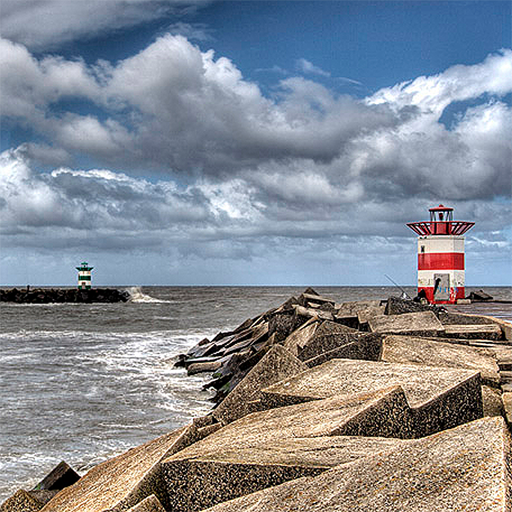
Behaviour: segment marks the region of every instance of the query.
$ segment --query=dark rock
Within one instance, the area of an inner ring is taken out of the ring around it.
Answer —
[[[475,292],[471,292],[467,298],[469,298],[472,302],[483,301],[488,301],[493,299],[493,297],[482,290],[479,290]]]

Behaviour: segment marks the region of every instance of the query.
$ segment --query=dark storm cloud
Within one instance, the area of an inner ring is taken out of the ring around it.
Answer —
[[[406,221],[419,220],[434,202],[446,201],[457,208],[457,217],[475,220],[480,227],[499,232],[510,223],[510,207],[501,199],[510,195],[512,115],[510,106],[501,97],[511,91],[512,51],[505,50],[474,66],[455,66],[437,75],[383,89],[363,100],[338,95],[318,83],[297,76],[282,80],[272,97],[265,97],[256,84],[246,81],[233,62],[210,51],[202,52],[183,37],[166,35],[134,56],[114,64],[99,62],[94,66],[53,56],[36,60],[25,47],[3,40],[0,57],[4,115],[39,132],[45,143],[23,145],[2,153],[0,171],[3,243],[13,246],[69,247],[86,245],[104,250],[171,249],[183,258],[195,252],[203,257],[251,259],[271,250],[285,256],[311,244],[331,255],[335,241],[352,254],[374,251],[392,237],[407,237]],[[467,107],[448,129],[439,121],[448,104],[478,98],[481,103]],[[68,98],[93,104],[103,115],[54,110],[55,105]],[[78,153],[102,162],[104,169],[84,170],[62,167],[68,157]],[[508,251],[510,242],[480,234],[472,241],[477,247]],[[149,166],[161,179],[152,181],[110,169],[144,172]],[[56,169],[49,173],[37,173],[38,165],[54,161]],[[176,176],[186,185],[177,185]]]
[[[193,177],[206,176],[228,181],[237,175],[286,205],[311,200],[311,190],[318,190],[317,202],[344,204],[364,197],[377,202],[413,196],[435,198],[441,189],[445,198],[452,200],[489,198],[506,194],[509,187],[512,124],[510,107],[499,98],[512,90],[512,51],[505,50],[474,66],[453,66],[442,73],[383,89],[363,100],[337,95],[320,84],[297,76],[282,80],[271,98],[264,97],[257,85],[244,79],[232,61],[201,50],[182,37],[166,35],[137,54],[112,65],[102,61],[91,67],[79,60],[69,61],[53,56],[37,60],[23,46],[2,40],[2,89],[5,99],[4,115],[16,122],[30,126],[48,140],[40,156],[57,159],[78,153],[102,162],[107,167],[143,172],[148,167],[165,175],[172,171]],[[53,106],[66,97],[94,103],[105,115],[53,111]],[[439,120],[449,104],[483,97],[488,99],[463,111],[448,130]]]

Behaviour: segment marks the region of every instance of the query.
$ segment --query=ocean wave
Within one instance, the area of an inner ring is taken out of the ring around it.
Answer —
[[[130,297],[130,302],[137,303],[168,303],[171,301],[156,298],[149,295],[143,293],[140,287],[132,287],[127,290],[130,294],[131,298]]]

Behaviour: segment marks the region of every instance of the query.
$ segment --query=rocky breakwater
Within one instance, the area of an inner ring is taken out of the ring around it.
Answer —
[[[509,391],[506,379],[512,359],[511,324],[491,318],[457,313],[394,298],[386,300],[337,303],[308,289],[298,298],[293,297],[279,307],[242,323],[238,328],[204,340],[176,361],[190,373],[212,372],[210,386],[217,390],[214,409],[206,416],[99,465],[51,498],[20,490],[1,506],[2,512],[37,510],[45,512],[168,512],[369,511],[511,511],[512,504]]]
[[[16,288],[8,289],[0,289],[0,302],[12,302],[22,304],[39,303],[37,304],[52,303],[108,303],[125,302],[129,301],[131,297],[129,291],[107,288],[76,289],[72,288],[28,288],[20,289]]]

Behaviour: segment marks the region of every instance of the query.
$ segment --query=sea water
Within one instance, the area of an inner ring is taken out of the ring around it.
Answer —
[[[133,300],[127,303],[105,304],[58,304],[36,305],[0,304],[0,503],[19,488],[30,489],[63,459],[81,474],[97,464],[128,449],[186,424],[194,417],[206,414],[211,408],[211,393],[202,389],[210,375],[187,376],[185,371],[173,367],[175,355],[186,351],[202,339],[230,329],[302,292],[304,288],[282,287],[150,287],[131,289]],[[392,287],[317,287],[317,291],[339,302],[368,299],[384,299],[391,295],[400,296],[400,290]],[[485,288],[495,298],[510,299],[510,288]],[[512,319],[511,306],[497,305],[492,314]],[[413,296],[416,289],[408,287],[406,291]]]

